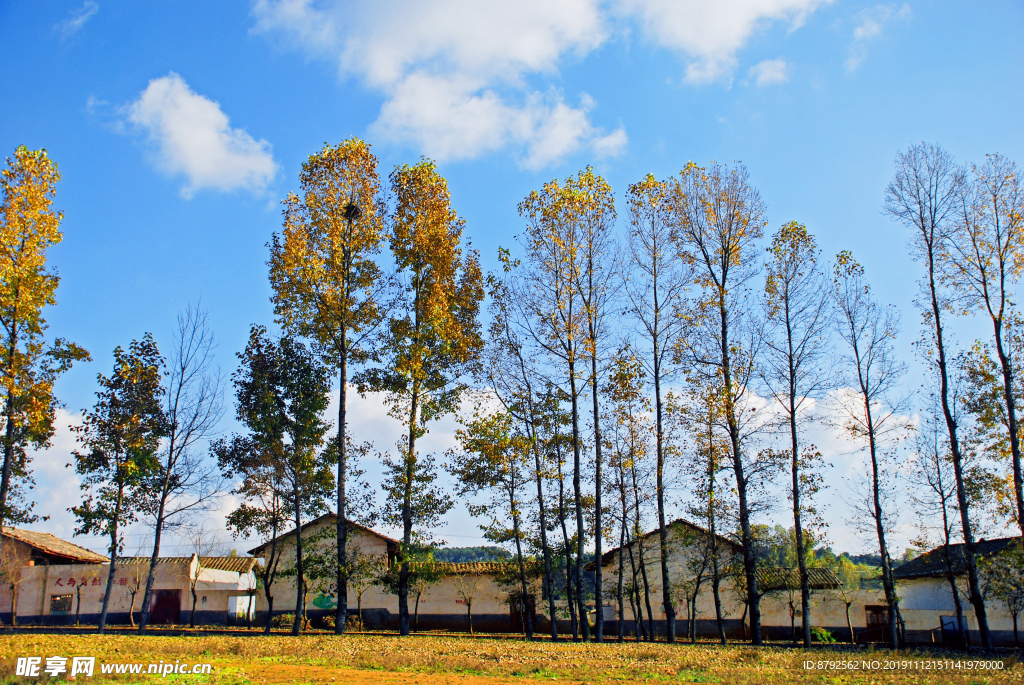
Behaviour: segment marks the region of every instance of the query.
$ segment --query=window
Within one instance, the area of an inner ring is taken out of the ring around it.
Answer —
[[[66,614],[71,611],[73,596],[72,594],[65,594],[63,595],[55,595],[51,596],[50,607],[50,614]]]
[[[887,606],[865,606],[866,618],[866,622],[868,627],[884,625],[888,625],[889,621],[889,611]]]

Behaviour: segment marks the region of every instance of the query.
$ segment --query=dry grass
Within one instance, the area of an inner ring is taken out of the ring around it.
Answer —
[[[309,635],[296,638],[283,635],[149,635],[15,634],[0,636],[0,682],[56,682],[55,678],[24,679],[14,676],[17,656],[97,656],[97,663],[124,662],[200,662],[213,664],[213,675],[129,676],[112,677],[99,674],[78,681],[97,682],[266,683],[404,683],[481,685],[543,682],[612,684],[638,682],[671,683],[695,682],[782,685],[786,683],[913,683],[990,684],[1024,681],[1024,665],[1003,655],[1004,671],[959,670],[837,671],[804,670],[803,661],[820,659],[901,660],[957,659],[957,655],[919,652],[892,654],[886,651],[803,651],[776,647],[754,648],[743,646],[636,644],[579,644],[432,636],[415,636],[405,639],[390,635]]]

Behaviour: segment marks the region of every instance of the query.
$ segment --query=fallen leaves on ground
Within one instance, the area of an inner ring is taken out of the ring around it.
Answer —
[[[861,684],[876,683],[996,684],[1024,680],[1024,667],[1011,655],[1001,655],[1005,670],[821,670],[804,668],[805,661],[836,660],[871,661],[961,659],[963,655],[947,652],[899,652],[826,648],[806,651],[777,646],[756,648],[742,645],[630,643],[583,643],[470,638],[465,636],[325,635],[265,635],[241,631],[233,635],[187,635],[9,634],[0,636],[0,680],[5,683],[39,682],[40,678],[22,679],[14,675],[17,656],[29,656],[91,656],[97,656],[96,675],[87,682],[269,683],[341,683],[362,685],[401,683],[484,685],[539,682],[613,684],[638,682],[671,683],[723,683],[781,685],[788,682]],[[99,663],[171,663],[175,661],[212,664],[212,675],[106,676],[99,674]]]

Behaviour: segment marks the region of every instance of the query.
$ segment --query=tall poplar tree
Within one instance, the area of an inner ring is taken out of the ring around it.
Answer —
[[[974,531],[971,523],[961,442],[958,432],[949,368],[948,332],[945,327],[945,316],[952,311],[951,299],[943,285],[948,276],[950,266],[947,255],[956,250],[951,242],[958,199],[963,196],[964,174],[948,154],[938,146],[922,144],[913,146],[897,155],[895,177],[886,190],[885,211],[912,230],[911,255],[926,269],[922,285],[923,302],[918,302],[931,344],[925,356],[939,379],[939,401],[948,437],[948,444],[952,461],[967,565],[969,585],[983,646],[990,649],[991,641],[976,560]]]
[[[32,521],[31,503],[23,500],[22,484],[32,485],[27,447],[46,448],[54,432],[53,423],[58,402],[53,393],[54,380],[76,361],[88,361],[90,355],[80,347],[59,338],[49,347],[43,339],[48,325],[43,317],[43,308],[56,303],[55,292],[59,282],[56,272],[46,266],[46,249],[62,241],[60,226],[64,214],[54,210],[55,185],[60,179],[58,168],[44,150],[32,151],[21,145],[0,173],[0,324],[2,331],[0,362],[0,378],[3,406],[3,463],[0,478],[0,525]]]
[[[232,446],[218,451],[222,467],[242,473],[251,469],[252,459],[258,464],[264,460],[269,461],[276,476],[277,496],[287,504],[295,527],[296,619],[292,628],[292,635],[299,635],[304,614],[305,580],[302,529],[304,516],[314,516],[323,510],[326,496],[334,486],[330,468],[332,449],[322,449],[327,426],[320,416],[327,407],[330,385],[328,371],[304,345],[286,336],[277,341],[270,339],[264,327],[253,325],[245,351],[238,354],[240,366],[233,376],[236,393],[237,418],[249,429],[249,436],[233,438]]]
[[[335,630],[339,635],[345,631],[347,615],[348,466],[347,397],[350,366],[365,362],[371,354],[365,344],[384,317],[380,306],[385,280],[376,260],[385,237],[377,161],[366,143],[354,137],[336,146],[327,145],[304,163],[300,176],[301,194],[290,193],[285,201],[283,234],[273,236],[270,245],[270,281],[274,292],[272,299],[279,322],[285,329],[314,340],[326,362],[335,367],[339,380],[337,452],[337,601]]]
[[[527,461],[530,455],[530,441],[516,429],[517,420],[508,412],[500,412],[484,415],[477,406],[476,414],[455,435],[462,449],[451,453],[452,461],[449,468],[460,484],[458,494],[474,496],[489,495],[488,501],[467,504],[470,516],[489,518],[490,523],[481,527],[486,538],[499,544],[511,541],[514,545],[521,606],[524,613],[524,625],[527,639],[532,641],[534,628],[528,604],[529,591],[524,552],[524,488],[528,482]]]
[[[109,377],[100,374],[98,378],[101,390],[96,393],[97,401],[92,410],[85,413],[83,423],[73,429],[83,449],[74,452],[77,473],[83,477],[81,485],[85,497],[81,505],[71,508],[79,523],[76,534],[99,534],[108,536],[110,561],[99,622],[99,632],[104,631],[118,557],[123,545],[123,528],[136,520],[145,500],[144,491],[151,475],[157,472],[160,466],[157,456],[160,441],[166,432],[166,418],[161,405],[163,360],[151,335],[146,334],[141,341],[133,341],[126,352],[119,347],[114,350],[114,373]]]
[[[769,465],[751,461],[744,444],[749,431],[742,407],[753,371],[756,338],[750,321],[751,307],[745,300],[745,287],[757,271],[756,245],[762,235],[765,209],[757,190],[750,185],[746,168],[740,165],[730,169],[716,162],[705,168],[690,162],[671,185],[674,235],[681,253],[694,264],[694,281],[703,291],[695,305],[694,322],[701,322],[681,339],[683,355],[693,366],[692,372],[716,378],[721,388],[722,416],[728,436],[739,507],[739,521],[743,551],[743,568],[753,644],[761,644],[760,597],[756,575],[757,557],[751,519],[754,504],[751,500],[751,478]]]
[[[451,207],[448,185],[432,161],[424,160],[418,164],[397,166],[390,177],[395,206],[391,218],[390,243],[401,285],[380,345],[380,355],[386,366],[370,370],[361,377],[362,387],[387,392],[389,412],[404,423],[408,432],[401,448],[401,467],[389,493],[400,498],[403,561],[400,569],[398,593],[401,635],[409,635],[409,556],[414,540],[414,501],[429,484],[421,479],[432,479],[432,471],[420,469],[416,440],[426,433],[428,423],[456,410],[466,385],[466,377],[476,367],[483,344],[478,314],[484,293],[478,254],[471,250],[464,254],[461,244],[464,222]]]
[[[836,307],[836,328],[847,349],[842,361],[846,371],[846,380],[856,391],[845,406],[846,414],[844,426],[853,437],[866,440],[870,464],[868,504],[868,512],[876,531],[881,562],[883,591],[889,608],[888,637],[892,648],[898,648],[897,601],[892,574],[892,565],[887,542],[888,522],[892,514],[884,509],[885,480],[888,476],[882,465],[885,435],[898,428],[900,403],[892,397],[907,367],[894,356],[893,344],[899,329],[899,318],[895,309],[880,306],[871,296],[870,288],[864,280],[864,271],[848,251],[838,254],[834,268],[833,291]]]
[[[764,377],[772,398],[782,407],[790,439],[791,494],[797,557],[799,569],[802,618],[801,624],[804,647],[811,647],[810,597],[805,534],[805,514],[813,514],[814,510],[809,501],[819,486],[821,476],[813,470],[821,464],[821,454],[811,446],[802,447],[799,434],[814,398],[821,396],[829,379],[830,369],[826,368],[831,312],[828,283],[817,262],[819,252],[814,238],[801,223],[789,222],[779,229],[770,245],[765,289],[767,316],[765,331]]]
[[[164,402],[167,433],[160,456],[160,466],[148,483],[145,517],[153,524],[153,545],[142,598],[139,632],[144,633],[149,622],[152,596],[163,533],[181,517],[208,509],[218,500],[222,484],[216,469],[195,447],[213,434],[222,415],[222,380],[219,369],[213,369],[214,336],[208,325],[206,311],[191,305],[178,318],[178,325],[167,370],[167,389]]]
[[[624,279],[624,289],[629,302],[629,312],[638,324],[639,332],[650,352],[639,356],[654,389],[656,479],[661,573],[668,641],[674,641],[676,634],[675,611],[671,601],[668,559],[668,534],[665,510],[665,465],[667,449],[663,387],[673,377],[672,358],[674,347],[685,321],[682,315],[683,299],[689,285],[688,264],[681,259],[673,241],[667,193],[668,184],[649,175],[644,180],[628,187],[628,200],[630,224],[628,231],[628,262]]]
[[[573,220],[579,223],[581,270],[576,273],[576,285],[584,310],[586,322],[585,350],[591,364],[589,381],[592,404],[592,427],[594,435],[595,503],[595,558],[600,559],[603,552],[602,457],[603,441],[600,424],[599,362],[608,333],[606,315],[613,296],[613,278],[616,273],[617,254],[612,234],[616,216],[612,188],[589,167],[573,178],[568,178],[563,190]],[[604,606],[602,567],[599,562],[595,568],[594,584],[596,618],[594,639],[603,642]]]
[[[1014,312],[1013,300],[1017,282],[1024,273],[1024,193],[1016,164],[1001,155],[989,155],[984,165],[973,168],[972,178],[961,186],[957,202],[954,234],[949,242],[950,273],[965,313],[981,311],[991,322],[994,347],[1001,375],[1005,414],[1009,436],[1011,464],[1017,510],[1017,520],[1024,541],[1024,472],[1021,461],[1020,432],[1016,394],[1021,379],[1016,377],[1016,368],[1020,361],[1014,358],[1013,329],[1020,312]]]
[[[536,491],[539,536],[544,566],[544,581],[548,599],[551,636],[554,641],[558,639],[555,599],[555,582],[551,546],[548,539],[548,510],[544,487],[549,470],[544,452],[543,437],[545,418],[543,414],[543,399],[535,386],[541,383],[537,367],[520,334],[523,328],[522,309],[515,301],[516,286],[499,280],[493,276],[488,279],[490,283],[491,321],[483,373],[484,381],[491,387],[506,410],[520,423],[533,457],[532,473]],[[505,265],[507,273],[511,274],[519,262],[511,262],[507,251],[502,250],[499,255]]]
[[[526,252],[524,269],[519,296],[527,313],[531,337],[559,365],[565,365],[556,375],[568,385],[573,463],[573,491],[576,526],[576,562],[583,558],[586,536],[581,475],[582,441],[579,406],[584,369],[588,328],[585,308],[577,284],[580,274],[584,271],[579,222],[567,197],[573,184],[571,177],[563,186],[556,180],[546,183],[540,191],[533,191],[519,204],[519,214],[527,220],[527,226],[523,239]],[[583,639],[590,638],[583,588],[583,571],[581,563],[577,563],[575,576],[576,604]]]

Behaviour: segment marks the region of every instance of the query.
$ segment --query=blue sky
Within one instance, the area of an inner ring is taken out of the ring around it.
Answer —
[[[57,306],[47,313],[52,333],[82,343],[96,359],[62,378],[57,390],[71,415],[92,404],[96,373],[109,372],[112,349],[148,331],[167,341],[177,312],[201,297],[220,339],[219,361],[229,372],[253,322],[271,323],[265,244],[280,225],[279,199],[296,187],[301,162],[324,143],[359,135],[373,144],[383,171],[426,154],[438,160],[473,244],[492,268],[497,246],[513,246],[521,225],[515,206],[530,190],[591,164],[620,192],[649,172],[664,178],[691,161],[744,161],[767,206],[771,229],[795,219],[815,233],[826,256],[850,248],[864,264],[878,296],[903,311],[907,355],[918,324],[911,307],[917,273],[906,253],[906,234],[880,212],[896,151],[921,140],[939,143],[962,162],[979,162],[991,151],[1024,161],[1020,114],[1024,109],[1024,5],[1013,1],[870,3],[811,0],[615,0],[526,1],[517,3],[297,0],[244,3],[0,2],[0,43],[8,57],[0,74],[0,154],[10,155],[18,145],[47,149],[63,173],[56,204],[65,212],[64,241],[50,255],[62,278]],[[74,479],[63,467],[71,441],[63,430],[48,453],[38,456],[40,512],[53,515],[49,530],[69,536]],[[386,448],[397,437],[369,401],[364,407],[367,436]],[[479,538],[473,523],[457,514],[444,532],[451,544],[468,544]],[[843,524],[843,504],[837,499],[830,517],[840,548],[864,547]]]

